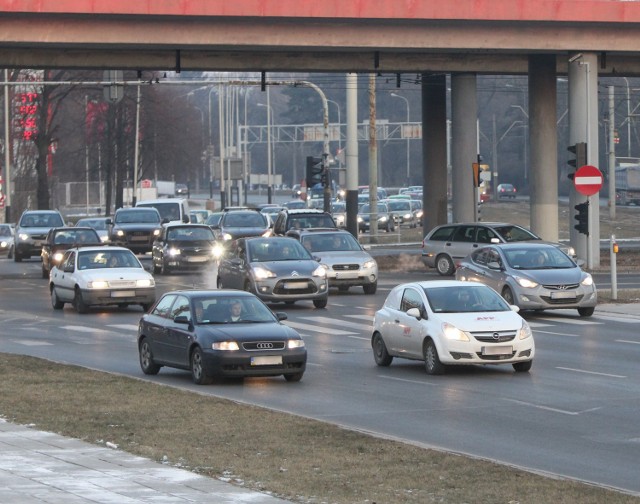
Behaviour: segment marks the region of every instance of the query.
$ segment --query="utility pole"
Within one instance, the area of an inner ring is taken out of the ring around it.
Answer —
[[[377,191],[378,182],[377,177],[377,143],[376,120],[376,89],[375,74],[369,74],[369,156],[369,200],[370,212],[369,221],[370,243],[377,243],[378,226],[377,205],[378,202]]]

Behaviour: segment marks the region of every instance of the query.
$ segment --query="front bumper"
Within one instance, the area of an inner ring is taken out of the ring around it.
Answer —
[[[480,341],[473,339],[467,342],[457,341],[450,341],[446,343],[446,348],[439,352],[439,356],[442,363],[447,364],[457,364],[461,365],[472,364],[511,364],[533,360],[535,353],[535,346],[533,336],[520,341],[517,335],[512,340],[499,343],[489,343]]]
[[[146,304],[150,305],[154,303],[156,299],[155,287],[149,288],[115,289],[102,289],[98,290],[90,289],[82,289],[82,300],[88,305],[108,305],[131,304]]]
[[[211,376],[237,377],[244,376],[276,376],[286,374],[304,373],[306,368],[307,352],[305,348],[299,348],[277,353],[273,352],[248,352],[243,350],[235,351],[223,351],[207,350],[203,351],[204,365],[207,374]],[[281,362],[276,364],[256,364],[256,357],[281,357]]]
[[[15,251],[16,255],[27,258],[34,256],[40,256],[42,251],[42,242],[35,242],[31,240],[20,240],[15,243]]]
[[[562,291],[552,290],[539,286],[538,288],[532,289],[519,289],[514,292],[517,298],[515,303],[523,310],[574,309],[595,307],[597,304],[597,292],[594,286],[587,287],[582,286],[575,290],[575,297],[563,298],[553,298],[552,296],[560,294],[565,295],[564,293],[571,294],[571,291]]]
[[[256,280],[254,284],[256,295],[263,300],[280,301],[315,300],[327,297],[328,293],[328,283],[326,278],[319,279],[311,278],[273,278],[264,280]]]
[[[332,269],[327,269],[327,278],[331,287],[346,286],[359,286],[375,284],[378,279],[378,272],[377,268],[370,268],[366,269],[341,271],[336,271]]]

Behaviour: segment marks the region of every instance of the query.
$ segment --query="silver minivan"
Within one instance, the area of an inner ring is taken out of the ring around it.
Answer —
[[[455,271],[457,262],[465,257],[475,250],[489,244],[514,242],[531,241],[537,243],[550,243],[558,247],[571,257],[576,258],[575,250],[568,245],[559,243],[546,242],[529,230],[516,224],[501,222],[471,222],[440,225],[432,229],[425,237],[422,244],[422,262],[429,268],[436,268],[439,274],[445,276],[452,275]]]

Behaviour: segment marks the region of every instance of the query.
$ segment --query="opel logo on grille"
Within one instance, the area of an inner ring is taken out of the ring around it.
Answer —
[[[495,332],[492,336],[494,340],[499,340],[500,336],[499,333]]]
[[[256,347],[259,349],[273,349],[274,347],[273,343],[267,342],[259,342],[261,343],[257,343]]]

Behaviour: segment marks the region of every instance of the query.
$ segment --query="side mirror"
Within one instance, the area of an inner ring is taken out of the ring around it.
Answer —
[[[113,220],[109,218],[109,219],[106,220],[106,224],[110,226],[113,225]]]
[[[509,305],[511,310],[517,313],[521,310],[520,309],[517,305]]]
[[[167,224],[171,221],[167,218],[163,218],[162,220],[161,218],[161,225]]]
[[[411,308],[405,313],[410,316],[416,318],[417,320],[421,320],[422,317],[421,314],[420,310],[417,308]]]
[[[288,319],[288,315],[284,312],[275,312],[275,314],[278,320],[281,321],[286,320]]]
[[[243,264],[243,260],[239,258],[231,258],[229,262],[234,265],[235,265],[239,266]]]
[[[184,215],[182,219],[183,223],[190,223],[190,217],[188,215]]]
[[[184,315],[179,315],[174,318],[174,322],[178,324],[190,324],[190,321],[188,317]]]

